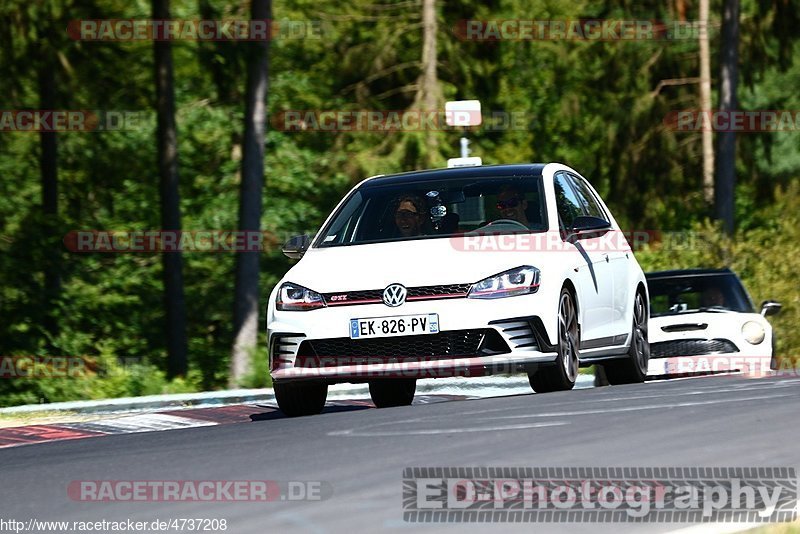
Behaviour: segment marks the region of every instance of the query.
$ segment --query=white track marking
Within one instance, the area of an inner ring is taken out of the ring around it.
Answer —
[[[499,416],[494,416],[490,418],[477,418],[477,420],[485,419],[489,420],[506,419],[536,418],[539,417],[556,417],[605,414],[660,409],[666,409],[729,403],[734,403],[794,396],[789,394],[783,395],[757,396],[728,399],[722,399],[672,404],[659,404],[600,409],[537,413],[517,415]]]
[[[60,425],[80,430],[84,430],[114,434],[134,433],[208,426],[215,426],[219,423],[171,415],[155,413],[157,414],[142,414],[82,423],[65,423]]]
[[[453,428],[425,429],[408,429],[400,431],[360,431],[355,429],[335,431],[327,433],[328,436],[365,437],[381,437],[396,436],[419,435],[432,435],[477,432],[489,432],[526,429],[543,427],[560,426],[569,425],[570,423],[566,421],[555,421],[544,423],[529,423],[509,425],[502,425],[477,428],[473,427]],[[391,424],[396,425],[396,421]]]

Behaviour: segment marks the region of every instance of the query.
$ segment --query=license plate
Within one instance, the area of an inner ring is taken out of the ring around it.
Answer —
[[[414,315],[350,319],[350,339],[360,339],[429,334],[439,333],[439,321],[438,314],[422,314]]]

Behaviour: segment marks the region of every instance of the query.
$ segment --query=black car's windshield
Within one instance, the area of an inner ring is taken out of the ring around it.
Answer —
[[[354,192],[340,207],[315,243],[316,247],[325,247],[443,237],[484,230],[494,233],[542,232],[548,230],[541,176],[446,179],[386,184],[366,184]]]
[[[659,316],[707,311],[729,311],[753,313],[753,305],[747,293],[736,275],[730,272],[690,276],[682,275],[671,277],[648,277],[648,286],[650,294],[651,310],[651,316]]]

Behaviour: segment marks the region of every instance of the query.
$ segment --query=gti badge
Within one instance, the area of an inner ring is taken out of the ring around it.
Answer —
[[[395,307],[402,305],[406,301],[407,292],[406,288],[400,284],[391,284],[384,289],[382,296],[383,303],[388,306]]]

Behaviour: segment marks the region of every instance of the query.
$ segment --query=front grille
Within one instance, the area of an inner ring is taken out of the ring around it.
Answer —
[[[373,363],[384,361],[418,361],[422,359],[447,359],[457,357],[473,357],[485,354],[495,354],[509,351],[497,333],[491,329],[446,331],[436,334],[357,340],[346,338],[338,338],[315,340],[306,340],[301,344],[295,366],[304,367],[342,365],[357,362],[354,358],[361,358]]]
[[[324,293],[323,297],[328,305],[344,305],[358,303],[350,301],[359,301],[370,300],[381,301],[383,290],[363,290],[359,291]],[[343,297],[346,297],[346,300],[339,300]]]
[[[468,284],[461,284],[439,285],[427,286],[408,288],[408,298],[415,297],[432,297],[467,294],[472,284],[466,283]]]
[[[407,288],[407,300],[422,300],[444,298],[465,297],[472,284],[468,283],[461,284],[437,285],[414,287]],[[376,289],[372,290],[365,290],[347,291],[324,293],[323,297],[328,306],[336,306],[373,303],[382,302],[383,289]]]
[[[694,356],[710,354],[737,353],[738,349],[731,341],[723,339],[691,339],[689,340],[681,340],[653,343],[651,345],[651,358],[660,358],[682,356]]]

